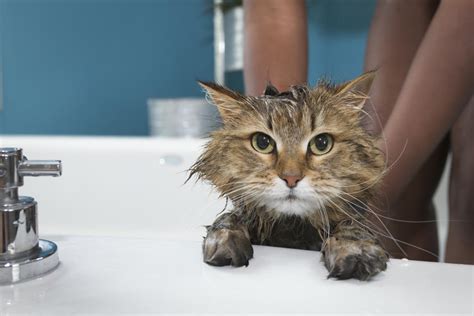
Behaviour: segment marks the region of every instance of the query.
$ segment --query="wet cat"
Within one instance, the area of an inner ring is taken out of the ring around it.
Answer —
[[[252,244],[321,250],[324,263],[329,272],[328,276],[341,279],[354,278],[365,280],[386,269],[388,256],[366,218],[365,206],[376,197],[377,185],[384,171],[384,157],[376,145],[376,138],[368,134],[361,125],[362,107],[367,99],[367,94],[375,73],[367,73],[340,86],[321,81],[316,87],[294,86],[284,92],[280,92],[270,84],[261,97],[245,96],[217,84],[200,82],[211,102],[217,106],[223,121],[223,127],[213,133],[202,154],[190,170],[190,177],[196,174],[199,179],[211,182],[223,196],[231,200],[234,208],[219,216],[212,225],[207,227],[207,234],[203,242],[203,256],[206,263],[218,266],[226,265],[239,266],[247,265],[253,256]]]

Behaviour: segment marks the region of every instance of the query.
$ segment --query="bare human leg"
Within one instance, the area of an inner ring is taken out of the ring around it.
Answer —
[[[252,95],[261,95],[269,80],[280,91],[287,90],[290,85],[307,83],[307,49],[308,45],[307,36],[307,29],[306,8],[304,0],[260,0],[256,1],[244,0],[245,37],[244,58],[244,74],[246,93]]]
[[[449,230],[447,242],[447,248],[445,261],[456,263],[474,264],[474,234],[473,230],[474,224],[474,163],[473,159],[474,155],[474,95],[453,127],[451,133],[452,165],[450,178],[449,201],[450,210],[449,208],[450,217]]]
[[[378,69],[376,78],[371,93],[371,103],[365,107],[373,119],[366,122],[369,129],[376,133],[380,133],[381,127],[385,125],[397,100],[413,59],[429,25],[438,5],[438,1],[429,0],[421,1],[400,1],[378,1],[370,31],[366,56],[366,70]],[[386,211],[382,215],[409,221],[423,221],[435,219],[434,208],[431,201],[443,169],[448,145],[446,141],[439,146],[407,187],[398,200],[390,205],[382,201],[380,208]],[[438,252],[437,232],[435,223],[407,223],[390,220],[384,220],[385,224],[396,239],[412,244],[434,253]],[[414,259],[435,261],[436,257],[418,249],[400,243],[409,258]],[[385,238],[384,242],[390,254],[395,257],[405,256],[391,240]],[[377,223],[378,219],[372,218],[373,223]]]
[[[390,170],[384,179],[385,190],[389,198],[396,201],[424,164],[436,150],[462,115],[472,97],[474,84],[474,42],[472,38],[474,2],[470,0],[461,0],[453,1],[441,0],[435,14],[414,58],[389,120],[385,126],[384,132],[387,145],[391,152],[386,152],[389,162],[397,162],[396,169]],[[470,161],[463,163],[462,172],[467,174],[462,178],[465,186],[472,182],[472,174],[468,173]],[[470,233],[460,226],[450,225],[452,238],[458,233],[465,237]],[[398,159],[397,152],[401,152],[405,148],[403,155]],[[470,158],[459,158],[463,161]],[[454,211],[460,212],[461,207]],[[447,249],[451,256],[451,249]],[[467,192],[464,197],[469,197]],[[466,256],[464,251],[461,255]]]

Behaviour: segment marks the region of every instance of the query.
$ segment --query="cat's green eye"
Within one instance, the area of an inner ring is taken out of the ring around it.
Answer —
[[[275,148],[275,141],[269,136],[263,133],[258,132],[254,134],[253,133],[251,140],[252,147],[257,151],[264,154],[268,154],[272,153]]]
[[[318,155],[323,155],[327,153],[332,149],[333,145],[333,137],[330,135],[326,133],[321,133],[323,134],[319,134],[312,138],[309,144],[309,148],[313,154]]]

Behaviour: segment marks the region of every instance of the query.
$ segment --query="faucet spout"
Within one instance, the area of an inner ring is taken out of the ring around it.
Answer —
[[[20,176],[51,176],[56,177],[61,176],[62,172],[62,165],[60,160],[25,160],[20,163],[18,167],[18,172]]]

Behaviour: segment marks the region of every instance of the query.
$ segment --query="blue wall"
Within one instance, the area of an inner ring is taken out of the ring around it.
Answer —
[[[213,80],[213,38],[211,0],[0,0],[0,49],[4,74],[4,110],[0,112],[0,134],[71,134],[94,135],[144,135],[148,133],[146,99],[152,97],[201,96],[194,79]],[[360,74],[362,67],[366,35],[372,12],[374,0],[308,0],[310,47],[310,83],[314,84],[323,75],[336,80],[345,80]]]
[[[213,46],[212,13],[210,0],[31,0],[0,0],[0,30],[2,38],[2,62],[4,69],[4,109],[0,114],[0,133],[39,134],[69,134],[146,135],[148,131],[146,100],[151,97],[197,96],[201,94],[194,79],[213,80]]]
[[[373,12],[375,5],[375,0],[307,0],[308,8],[309,32],[309,80],[310,84],[315,84],[318,79],[322,77],[337,81],[345,81],[360,75],[363,70],[364,54],[367,35]]]

